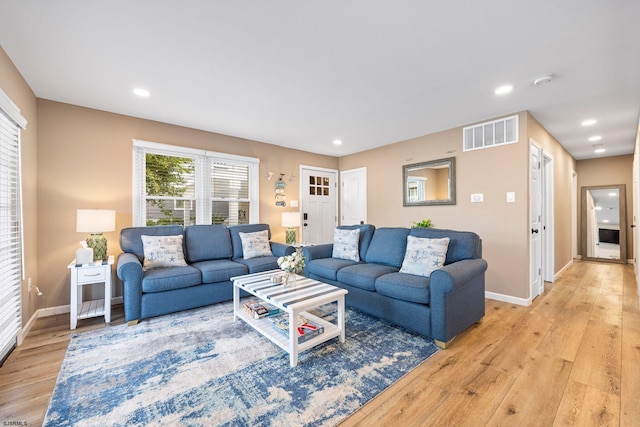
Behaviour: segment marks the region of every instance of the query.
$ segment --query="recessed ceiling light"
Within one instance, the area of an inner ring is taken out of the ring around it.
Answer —
[[[509,93],[514,89],[513,85],[504,85],[495,89],[494,93],[497,95],[503,95]]]
[[[602,207],[601,206],[597,206],[596,205],[595,210],[602,210]]]
[[[607,194],[611,197],[616,197],[617,195],[617,193],[616,192],[612,192]]]
[[[606,220],[606,219],[601,222],[605,223],[609,223],[609,220]]]
[[[591,142],[594,142],[599,141],[603,138],[602,137],[598,135],[590,137],[587,139]]]
[[[596,119],[589,119],[585,120],[581,123],[583,127],[584,126],[589,126],[593,125],[598,122],[597,121]]]
[[[600,144],[601,145],[595,145],[594,148],[594,152],[598,154],[603,153],[607,150]]]
[[[140,97],[148,97],[151,95],[150,91],[147,90],[142,88],[137,88],[133,89],[133,91],[134,94]]]
[[[343,142],[339,139],[335,139],[334,141],[333,139],[333,144],[336,145],[341,145],[342,143]]]

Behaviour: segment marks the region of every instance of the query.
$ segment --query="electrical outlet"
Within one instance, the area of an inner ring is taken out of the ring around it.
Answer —
[[[32,280],[30,276],[28,279],[28,293],[31,293],[32,287]]]

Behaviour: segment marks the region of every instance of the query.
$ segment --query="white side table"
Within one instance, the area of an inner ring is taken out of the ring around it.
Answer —
[[[71,278],[70,283],[70,292],[71,296],[70,311],[70,329],[76,329],[78,319],[83,319],[101,316],[104,316],[106,323],[110,323],[111,319],[112,267],[114,263],[114,256],[112,255],[105,261],[96,261],[92,263],[77,265],[74,259],[68,266]],[[83,301],[83,290],[84,286],[99,283],[104,283],[104,299]]]

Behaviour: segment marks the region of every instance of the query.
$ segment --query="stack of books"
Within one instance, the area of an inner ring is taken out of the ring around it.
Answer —
[[[298,315],[296,330],[298,342],[299,344],[309,340],[314,337],[323,333],[324,331],[324,327],[306,319],[305,317]],[[285,312],[270,318],[273,323],[275,329],[279,332],[288,337],[289,333],[289,313]]]
[[[243,303],[243,308],[248,315],[255,319],[259,319],[264,317],[273,316],[280,313],[280,309],[274,305],[254,299],[247,301]]]

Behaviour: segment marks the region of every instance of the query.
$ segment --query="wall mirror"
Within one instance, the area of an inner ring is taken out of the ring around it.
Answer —
[[[581,187],[581,251],[583,259],[589,260],[626,263],[627,253],[626,222],[626,185],[617,185]]]
[[[442,205],[455,205],[455,157],[441,159],[403,166],[403,206],[409,206]]]

